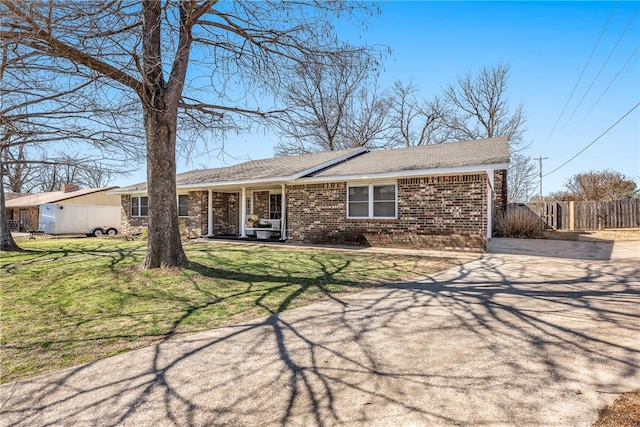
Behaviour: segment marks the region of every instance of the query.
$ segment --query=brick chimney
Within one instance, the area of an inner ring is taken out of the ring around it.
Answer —
[[[78,190],[80,189],[79,185],[75,184],[65,184],[62,189],[64,193],[65,192],[66,193]]]

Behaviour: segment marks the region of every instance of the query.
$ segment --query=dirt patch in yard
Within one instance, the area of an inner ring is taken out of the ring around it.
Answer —
[[[640,427],[640,389],[627,393],[623,394],[619,397],[610,405],[600,411],[598,419],[593,427]]]

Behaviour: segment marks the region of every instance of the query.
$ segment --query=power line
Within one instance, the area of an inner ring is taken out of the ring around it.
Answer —
[[[564,163],[555,169],[548,173],[542,176],[545,177],[555,172],[570,162],[592,145],[612,129],[634,110],[640,106],[640,102],[637,104],[628,111],[614,123],[606,130],[576,154]]]
[[[631,62],[631,61],[640,48],[640,45],[638,45],[618,72],[594,103],[588,112],[587,112],[578,125],[579,127],[583,123],[586,118],[592,111],[612,85]]]
[[[584,100],[589,93],[593,86],[603,70],[619,44],[636,17],[640,8],[637,8],[632,17],[625,28],[621,34],[613,47],[610,51],[604,62],[591,82],[589,86],[580,100],[573,110],[571,114],[565,123],[561,130],[561,132],[565,129]]]
[[[551,131],[547,137],[546,141],[548,141],[554,132],[563,115],[577,88],[601,40],[619,2],[615,2],[613,7],[598,38],[583,68],[581,73],[572,90],[562,110]]]

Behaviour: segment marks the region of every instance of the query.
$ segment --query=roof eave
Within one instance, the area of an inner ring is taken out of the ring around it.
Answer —
[[[357,156],[369,151],[366,147],[360,147],[360,148],[334,159],[327,161],[308,169],[295,174],[291,176],[291,180],[295,180],[317,172],[330,167]]]
[[[454,167],[399,171],[380,173],[333,176],[301,178],[296,180],[296,184],[327,182],[370,180],[400,178],[406,178],[420,176],[439,175],[463,173],[481,172],[485,172],[489,170],[499,170],[508,169],[509,163],[494,163],[491,164]]]
[[[258,184],[278,184],[290,182],[319,171],[369,151],[366,147],[362,147],[353,151],[336,158],[327,161],[289,176],[284,176],[263,178],[249,179],[234,181],[210,182],[204,182],[188,184],[177,184],[176,187],[178,190],[183,189],[201,189],[216,187],[239,187]],[[107,194],[116,195],[120,195],[147,194],[147,188],[141,189],[129,190],[125,188],[120,189],[108,192]]]

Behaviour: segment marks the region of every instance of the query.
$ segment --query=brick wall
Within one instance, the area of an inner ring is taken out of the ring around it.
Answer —
[[[207,234],[207,228],[208,192],[204,191],[193,191],[188,193],[188,216],[186,219],[186,238],[197,238],[204,234]]]
[[[212,196],[213,210],[213,228],[214,234],[224,234],[239,235],[239,230],[240,197],[238,193],[229,193],[213,192]]]
[[[121,195],[121,228],[120,232],[124,235],[129,235],[133,233],[140,232],[145,228],[148,227],[148,217],[131,217],[131,195]]]
[[[38,230],[39,228],[39,207],[29,207],[28,209],[27,207],[27,212],[28,230]]]
[[[208,195],[207,191],[196,191],[188,193],[188,217],[182,217],[178,219],[181,236],[185,238],[196,238],[207,233]],[[141,231],[148,226],[148,217],[135,217],[131,216],[131,195],[121,195],[121,233],[127,235]]]
[[[257,192],[253,192],[253,214],[257,215],[259,218],[268,219],[269,217],[269,191],[263,191]]]
[[[201,224],[201,231],[202,235],[209,235],[208,224],[208,191],[202,191],[203,194],[200,207]]]
[[[494,188],[495,194],[494,207],[494,211],[499,210],[504,210],[507,205],[507,170],[499,170],[494,172]]]
[[[21,224],[21,227],[24,227],[22,231],[35,230],[39,229],[39,207],[29,207],[31,208],[26,208],[27,212],[27,224]],[[6,208],[5,210],[8,220],[14,220],[19,221],[21,220],[20,211],[24,209],[18,208]]]
[[[483,250],[486,246],[486,211],[487,179],[485,174],[453,176],[433,176],[398,180],[398,218],[381,220],[375,219],[346,219],[347,184],[343,183],[296,185],[287,187],[288,213],[288,237],[290,241],[320,244],[365,244],[376,246],[468,250]]]

